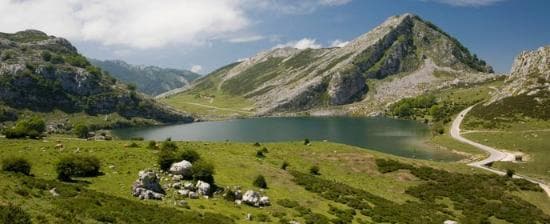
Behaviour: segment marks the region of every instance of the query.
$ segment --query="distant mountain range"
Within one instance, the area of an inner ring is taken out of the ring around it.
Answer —
[[[244,61],[226,66],[198,80],[187,90],[166,97],[175,105],[182,105],[177,103],[178,99],[204,98],[212,103],[217,95],[226,99],[232,97],[245,99],[252,105],[254,112],[258,115],[286,114],[306,111],[311,114],[331,114],[338,113],[364,115],[379,113],[384,110],[387,105],[404,97],[419,95],[427,91],[449,87],[455,85],[481,82],[492,77],[492,68],[465,47],[460,42],[431,23],[413,14],[405,14],[389,18],[379,26],[342,47],[336,48],[310,49],[282,48],[262,52]]]
[[[119,82],[101,69],[92,65],[86,58],[79,54],[76,48],[70,42],[65,39],[48,35],[40,31],[28,30],[12,34],[0,33],[0,121],[17,119],[18,114],[30,112],[43,113],[61,111],[66,114],[84,113],[88,115],[114,115],[121,116],[128,121],[136,119],[143,119],[159,123],[185,122],[193,121],[191,117],[160,104],[150,98],[138,93],[132,88]],[[100,120],[107,120],[107,117]]]
[[[136,85],[137,89],[142,92],[152,96],[155,96],[168,91],[189,85],[192,81],[200,77],[200,75],[191,71],[169,68],[164,68],[153,66],[132,65],[120,60],[107,60],[103,61],[94,59],[88,59],[92,64],[108,72],[109,74],[127,84],[131,84]]]

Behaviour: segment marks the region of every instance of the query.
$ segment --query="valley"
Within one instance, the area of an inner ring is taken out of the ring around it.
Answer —
[[[519,53],[509,74],[496,74],[491,66],[442,29],[417,15],[406,13],[390,17],[371,30],[343,44],[328,47],[279,45],[219,68],[204,76],[198,74],[201,66],[188,70],[130,64],[124,61],[88,59],[66,39],[35,30],[0,34],[0,192],[0,223],[283,223],[287,224],[398,223],[473,223],[550,223],[550,156],[550,45]],[[118,45],[108,45],[120,50]]]

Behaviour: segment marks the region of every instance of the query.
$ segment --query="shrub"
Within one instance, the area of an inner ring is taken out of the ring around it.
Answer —
[[[223,196],[226,201],[230,201],[233,202],[238,199],[237,198],[236,195],[234,191],[230,189],[228,189]]]
[[[253,185],[260,188],[267,189],[267,183],[264,176],[262,175],[258,175],[253,182]]]
[[[199,160],[200,158],[200,154],[194,150],[190,149],[187,149],[183,151],[180,156],[181,160],[185,160],[189,162],[193,163]]]
[[[173,142],[168,140],[166,141],[164,141],[161,145],[160,149],[163,150],[174,151],[178,149],[177,145]]]
[[[0,223],[21,224],[31,224],[31,218],[29,214],[19,207],[12,204],[10,204],[6,205],[8,206],[0,205]]]
[[[3,159],[2,164],[2,170],[4,171],[21,173],[26,175],[30,175],[31,165],[26,159],[22,158],[13,157],[11,158],[7,158]]]
[[[258,142],[257,142],[252,145],[256,147],[258,147],[262,145]]]
[[[88,137],[89,130],[88,126],[87,126],[83,124],[77,124],[73,129],[73,133],[79,138],[88,138],[89,136]]]
[[[290,164],[286,161],[284,161],[281,166],[281,169],[286,170],[289,165]]]
[[[65,62],[63,57],[62,57],[59,55],[53,55],[51,58],[51,63],[56,64],[63,64]]]
[[[173,163],[178,162],[178,159],[174,152],[169,150],[161,149],[158,156],[158,164],[161,170],[168,171],[171,166]]]
[[[147,149],[157,149],[157,143],[154,141],[152,140],[148,142]]]
[[[56,170],[58,175],[58,179],[65,181],[70,181],[72,177],[92,177],[100,175],[100,160],[95,157],[91,156],[85,156],[73,155],[62,158],[56,165]]]
[[[306,145],[310,144],[310,140],[307,138],[305,139],[304,140],[304,145]]]
[[[258,150],[257,152],[256,150],[256,157],[261,158],[265,158],[265,155],[263,151],[262,150]]]
[[[192,176],[194,180],[199,180],[204,181],[211,184],[214,184],[214,178],[213,176],[215,172],[214,170],[214,166],[210,163],[203,160],[198,160],[200,161],[195,162],[192,167],[191,170]]]
[[[37,116],[32,117],[18,120],[15,126],[4,130],[3,134],[8,138],[22,138],[26,137],[35,138],[39,138],[46,129],[46,125],[43,119]]]
[[[127,146],[130,148],[136,148],[140,147],[137,143],[133,142],[132,142]]]
[[[510,169],[507,169],[506,172],[506,176],[512,178],[515,173],[515,171]]]
[[[320,168],[316,165],[315,165],[311,167],[309,171],[310,171],[310,174],[315,175],[320,175]]]
[[[265,147],[264,147],[260,150],[264,153],[269,153],[269,150]]]
[[[76,54],[74,55],[66,56],[65,59],[65,61],[71,65],[82,68],[87,68],[85,67],[90,66],[90,64],[86,58],[80,55]]]
[[[49,62],[51,60],[52,56],[50,52],[48,51],[43,51],[41,54],[42,59],[45,61]]]

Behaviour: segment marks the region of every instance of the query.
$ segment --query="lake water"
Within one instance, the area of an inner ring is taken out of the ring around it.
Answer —
[[[276,117],[272,118],[258,118],[240,119],[223,121],[203,122],[165,126],[119,129],[113,130],[113,134],[119,138],[128,139],[132,137],[142,137],[148,140],[163,140],[170,137],[174,140],[195,141],[218,141],[251,142],[269,142],[302,140],[306,138],[313,140],[323,140],[357,146],[404,157],[444,161],[458,160],[461,156],[442,150],[430,150],[424,143],[430,135],[429,127],[419,122],[386,118],[320,117]]]

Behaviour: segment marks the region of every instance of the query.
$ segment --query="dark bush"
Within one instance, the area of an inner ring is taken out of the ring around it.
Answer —
[[[264,176],[262,175],[258,175],[253,182],[253,185],[260,188],[266,189],[268,188],[266,180]]]
[[[58,162],[56,166],[56,170],[58,175],[58,179],[65,181],[70,181],[72,177],[92,177],[100,175],[100,166],[101,168],[100,160],[92,156],[88,156],[72,155],[63,158]]]
[[[506,176],[512,178],[514,176],[515,172],[514,170],[508,169],[506,171]]]
[[[31,165],[26,159],[22,158],[14,157],[10,157],[12,158],[6,158],[2,160],[2,170],[4,171],[21,173],[26,175],[30,175]]]
[[[284,161],[281,166],[281,169],[286,170],[289,165],[290,164],[286,161]]]
[[[42,59],[45,61],[49,62],[51,60],[52,56],[50,52],[48,51],[43,51],[41,54]]]
[[[21,208],[12,204],[8,204],[7,206],[1,205],[0,206],[0,223],[11,224],[31,224],[31,216]]]
[[[193,163],[199,160],[200,160],[200,154],[194,150],[190,149],[186,149],[180,154],[180,158],[181,160],[185,160],[189,162]]]
[[[171,166],[173,163],[178,162],[179,162],[175,152],[174,152],[170,150],[161,149],[158,155],[158,164],[161,170],[168,171]]]
[[[309,171],[310,171],[310,174],[315,175],[320,175],[320,168],[316,165],[315,165],[311,167]]]
[[[265,153],[269,153],[269,150],[265,147],[264,146],[261,150],[263,154],[264,153],[265,155]]]
[[[258,142],[256,142],[252,145],[256,147],[258,147],[262,145]]]
[[[213,176],[215,172],[214,170],[214,166],[210,163],[203,160],[199,160],[194,163],[191,169],[192,176],[194,180],[199,180],[204,181],[211,184],[214,184],[214,178]]]
[[[145,139],[142,137],[131,137],[130,140],[138,141],[142,141]]]
[[[174,151],[178,149],[177,144],[173,142],[168,140],[166,141],[164,141],[161,145],[160,149],[163,150]]]
[[[129,145],[128,143],[128,147],[131,148],[136,148],[140,147],[137,143],[133,142],[132,141]]]
[[[77,124],[73,129],[73,133],[79,138],[88,138],[89,136],[88,137],[89,130],[88,126],[87,126],[83,124]]]
[[[263,151],[261,150],[257,150],[256,153],[256,157],[261,158],[265,158],[265,155]]]
[[[310,140],[307,138],[305,139],[304,140],[304,145],[306,145],[310,144]]]
[[[148,142],[147,149],[158,149],[157,144],[155,141],[152,140]]]

